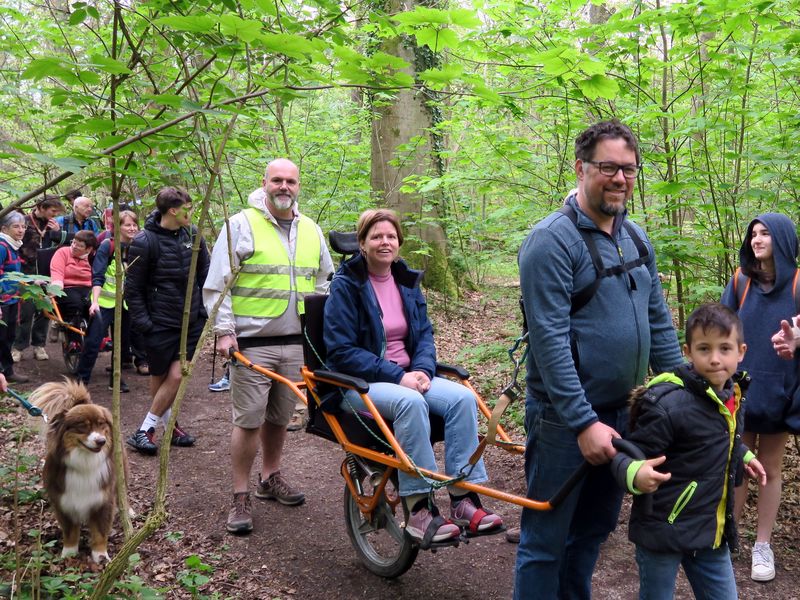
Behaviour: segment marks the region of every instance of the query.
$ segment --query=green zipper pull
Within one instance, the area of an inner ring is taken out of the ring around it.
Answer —
[[[688,504],[692,497],[697,487],[697,482],[692,481],[684,490],[678,498],[667,520],[669,524],[673,524],[679,515]]]

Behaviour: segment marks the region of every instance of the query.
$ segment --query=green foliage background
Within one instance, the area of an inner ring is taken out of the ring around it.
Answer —
[[[370,183],[370,130],[375,105],[393,101],[395,90],[409,86],[433,90],[443,172],[407,179],[405,190],[448,205],[440,214],[454,257],[475,284],[491,275],[514,277],[515,253],[531,224],[558,206],[574,183],[572,143],[579,131],[594,120],[615,116],[630,124],[640,137],[646,165],[630,210],[654,240],[673,305],[683,310],[719,294],[735,265],[743,228],[757,213],[775,209],[798,218],[797,179],[793,153],[798,144],[798,7],[798,1],[713,0],[588,3],[565,0],[534,2],[506,0],[419,3],[412,11],[390,14],[377,1],[346,4],[324,0],[277,3],[261,0],[36,3],[17,0],[0,6],[0,95],[4,108],[0,121],[0,188],[5,206],[17,199],[82,186],[101,204],[119,199],[148,207],[158,187],[171,182],[186,186],[195,197],[211,197],[211,229],[223,219],[223,206],[234,212],[259,184],[267,160],[286,154],[300,164],[303,174],[302,208],[326,229],[349,229],[360,211],[376,202]],[[414,70],[402,60],[376,50],[381,39],[401,35],[439,56]],[[219,173],[212,179],[217,148],[224,148]]]

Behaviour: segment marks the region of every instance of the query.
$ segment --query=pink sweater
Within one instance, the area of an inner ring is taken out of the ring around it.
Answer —
[[[370,274],[369,279],[378,300],[382,314],[382,321],[385,332],[387,344],[384,358],[395,363],[404,369],[410,365],[410,358],[405,347],[405,340],[408,334],[408,328],[401,296],[398,288],[392,275],[378,276]]]
[[[87,259],[78,259],[72,256],[70,247],[66,246],[58,249],[54,254],[50,262],[51,279],[54,281],[63,281],[64,287],[91,287],[92,283],[92,269]]]

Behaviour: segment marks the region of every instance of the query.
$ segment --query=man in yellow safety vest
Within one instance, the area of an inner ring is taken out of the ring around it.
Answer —
[[[326,292],[333,265],[320,228],[309,218],[299,213],[296,203],[300,188],[298,167],[290,160],[282,158],[269,162],[261,188],[250,194],[248,208],[230,218],[213,248],[210,268],[203,291],[205,305],[210,312],[225,292],[217,313],[214,328],[219,353],[227,357],[231,349],[240,351],[250,360],[292,380],[297,380],[303,361],[300,316],[304,311],[304,297],[308,294]],[[233,424],[231,451],[233,478],[233,503],[226,525],[227,531],[237,534],[248,534],[253,528],[249,486],[250,472],[260,443],[262,459],[256,498],[275,500],[289,506],[302,504],[305,497],[280,474],[280,461],[288,424],[294,411],[295,396],[287,386],[275,383],[235,363],[230,372]],[[238,268],[236,279],[226,292],[226,285]]]

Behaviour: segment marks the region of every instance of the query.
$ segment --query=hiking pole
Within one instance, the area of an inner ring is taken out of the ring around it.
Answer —
[[[47,416],[42,412],[41,408],[33,405],[23,396],[19,394],[10,388],[5,392],[13,397],[25,408],[29,415],[34,417],[41,416],[44,420],[46,424],[48,420]]]

